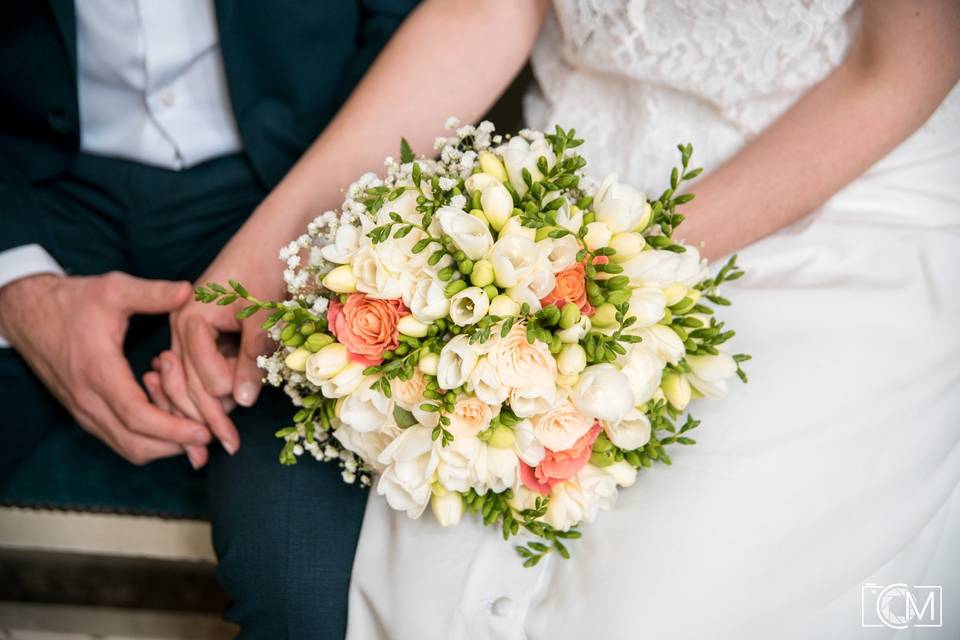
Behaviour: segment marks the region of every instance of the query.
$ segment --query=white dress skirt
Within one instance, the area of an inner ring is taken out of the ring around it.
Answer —
[[[726,288],[734,306],[721,311],[736,332],[735,350],[752,354],[749,385],[734,385],[725,400],[690,407],[702,421],[695,445],[672,453],[673,464],[642,471],[635,486],[621,491],[617,507],[583,528],[584,538],[571,545],[572,560],[552,556],[528,570],[496,531],[466,520],[457,528],[442,529],[428,516],[416,521],[391,510],[380,496],[370,496],[354,568],[347,635],[352,639],[779,638],[959,638],[960,632],[960,90],[957,86],[924,128],[813,214],[739,252],[748,275]],[[840,62],[856,30],[859,9],[848,2],[812,4],[723,0],[713,3],[580,2],[558,0],[534,54],[538,86],[525,105],[531,126],[576,126],[593,172],[613,171],[656,196],[663,189],[679,142],[693,142],[695,160],[709,171],[741,147]],[[877,626],[876,588],[898,583],[942,587],[942,628]]]

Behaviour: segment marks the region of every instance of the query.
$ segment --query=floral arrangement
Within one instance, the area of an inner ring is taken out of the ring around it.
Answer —
[[[464,513],[474,513],[509,537],[524,530],[534,538],[517,549],[528,567],[553,550],[567,558],[566,540],[580,537],[577,525],[613,508],[619,488],[633,485],[639,469],[670,461],[666,446],[694,444],[689,434],[700,423],[685,412],[692,398],[724,396],[731,376],[747,379],[739,364],[750,357],[723,351],[734,332],[716,319],[712,305],[728,305],[717,287],[742,275],[733,258],[712,278],[696,248],[673,241],[672,233],[684,218],[676,208],[694,197],[678,189],[702,170],[689,168],[692,147],[683,144],[667,190],[655,201],[611,175],[598,184],[586,174],[575,131],[522,131],[514,137],[496,135],[490,122],[461,127],[452,120],[453,135],[437,140],[438,159],[415,158],[404,140],[399,161],[387,158],[385,177],[367,173],[349,187],[341,211],[321,214],[302,236],[281,251],[290,298],[281,302],[256,300],[238,282],[197,288],[198,300],[223,304],[247,300],[240,317],[270,311],[263,327],[280,344],[275,353],[260,360],[268,384],[283,388],[297,408],[292,424],[276,432],[284,442],[279,461],[289,465],[305,454],[322,461],[338,461],[345,481],[375,486],[392,507],[418,519],[429,505],[441,526],[457,525]]]

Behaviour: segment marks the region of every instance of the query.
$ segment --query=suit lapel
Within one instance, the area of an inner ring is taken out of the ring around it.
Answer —
[[[71,70],[76,77],[77,72],[77,56],[76,52],[77,46],[76,23],[74,0],[49,0],[57,24],[62,36]]]

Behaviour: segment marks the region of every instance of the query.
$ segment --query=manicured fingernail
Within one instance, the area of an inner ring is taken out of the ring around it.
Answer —
[[[194,456],[195,455],[188,450],[187,455],[189,461],[192,467],[196,470],[200,469],[201,465],[198,460],[195,460]]]
[[[195,444],[203,445],[208,443],[209,437],[208,431],[204,429],[197,429],[193,434],[192,438]]]
[[[256,401],[257,390],[256,385],[248,382],[246,383],[241,383],[238,387],[235,396],[237,403],[245,407],[251,407]]]
[[[221,442],[223,447],[227,452],[231,456],[235,454],[239,447],[238,444],[231,441],[223,440]]]

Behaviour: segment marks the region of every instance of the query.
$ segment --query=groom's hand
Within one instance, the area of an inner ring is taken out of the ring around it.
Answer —
[[[205,446],[211,438],[207,428],[196,421],[170,415],[151,404],[135,380],[123,353],[123,342],[130,316],[137,313],[167,313],[180,307],[191,296],[188,283],[138,279],[119,272],[93,277],[30,276],[0,288],[0,332],[19,353],[82,427],[103,441],[123,457],[136,464],[180,454],[186,445],[192,464],[200,467],[206,460]]]

